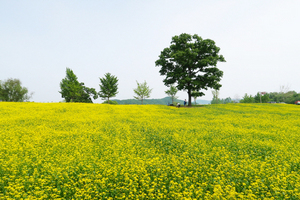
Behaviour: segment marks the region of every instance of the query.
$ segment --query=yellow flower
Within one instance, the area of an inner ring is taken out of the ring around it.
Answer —
[[[297,142],[299,137],[300,116],[299,107],[291,105],[249,104],[210,105],[205,107],[188,109],[175,109],[171,107],[151,105],[108,105],[73,103],[14,103],[0,102],[0,199],[130,199],[276,199],[300,199],[299,146]]]

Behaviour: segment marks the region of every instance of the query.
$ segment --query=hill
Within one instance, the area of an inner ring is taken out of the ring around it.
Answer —
[[[164,97],[166,98],[158,99],[145,99],[143,102],[143,104],[162,105],[167,105],[172,103],[172,101],[170,97]],[[141,101],[134,99],[128,99],[122,100],[116,99],[112,99],[112,101],[116,101],[117,103],[121,105],[128,104],[141,104]],[[197,104],[210,104],[210,101],[208,100],[196,100]],[[174,102],[182,104],[184,103],[184,100],[176,99]],[[194,103],[193,101],[192,103]]]
[[[158,99],[145,99],[143,100],[143,104],[161,105],[167,105],[172,103],[172,101],[170,97],[164,97],[166,98]],[[116,101],[117,103],[122,105],[123,104],[141,104],[141,101],[134,99],[128,99],[122,100],[116,99],[112,99],[112,101]],[[182,100],[175,100],[174,102],[183,104],[184,101]]]
[[[210,104],[211,102],[211,100],[196,100],[197,104]]]

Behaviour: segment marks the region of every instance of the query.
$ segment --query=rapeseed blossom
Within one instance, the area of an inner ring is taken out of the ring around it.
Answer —
[[[260,199],[300,199],[300,107],[295,105],[251,104],[212,105],[196,108],[177,108],[155,105],[109,105],[70,103],[12,103],[0,102],[0,199]]]

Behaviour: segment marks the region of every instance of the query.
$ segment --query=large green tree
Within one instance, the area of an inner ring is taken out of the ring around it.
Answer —
[[[66,71],[66,76],[60,83],[60,85],[61,91],[59,91],[66,102],[79,102],[92,103],[92,97],[97,100],[98,96],[96,90],[93,88],[89,88],[84,85],[85,84],[81,82],[79,82],[77,77],[71,69],[67,68]]]
[[[118,81],[117,77],[110,74],[111,73],[106,73],[104,78],[99,78],[101,83],[99,86],[100,86],[99,96],[106,100],[107,98],[107,102],[109,105],[110,101],[109,98],[111,97],[115,97],[118,92]]]
[[[150,89],[145,80],[144,83],[138,83],[136,80],[137,84],[137,88],[135,89],[134,90],[134,94],[135,92],[136,96],[134,96],[134,98],[141,101],[141,104],[143,104],[143,100],[150,97],[150,93],[152,92],[152,89]]]
[[[161,66],[160,74],[167,77],[163,80],[164,84],[168,86],[176,82],[178,90],[185,90],[188,94],[188,105],[191,106],[192,91],[198,91],[192,95],[195,96],[202,96],[205,94],[200,90],[211,88],[218,90],[221,86],[220,82],[223,72],[216,67],[218,62],[226,62],[223,56],[219,54],[220,48],[216,46],[214,41],[209,39],[203,39],[197,35],[191,35],[184,33],[180,35],[172,37],[171,45],[163,50],[159,56],[159,59],[155,61],[156,66]]]
[[[0,81],[0,99],[1,101],[20,102],[27,101],[31,98],[32,94],[33,93],[29,94],[28,91],[29,90],[25,87],[22,87],[21,85],[21,81],[18,79],[8,79],[5,81]]]

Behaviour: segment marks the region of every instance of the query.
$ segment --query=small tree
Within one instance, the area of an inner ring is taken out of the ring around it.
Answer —
[[[213,90],[212,89],[213,99],[211,103],[212,104],[219,104],[220,103],[219,100],[219,90],[215,90],[217,89]]]
[[[287,85],[286,86],[282,85],[280,87],[280,96],[282,100],[282,102],[285,102],[286,98],[286,94],[288,93],[290,87]]]
[[[255,103],[255,101],[254,97],[251,96],[253,95],[248,96],[247,93],[246,93],[243,98],[243,99],[240,100],[240,103]]]
[[[196,106],[196,100],[198,96],[200,96],[198,91],[192,91],[191,95],[194,99],[194,102]]]
[[[118,105],[118,102],[116,101],[109,100],[109,103],[107,100],[102,103],[103,104],[107,104]]]
[[[268,103],[270,101],[269,94],[268,93],[264,94],[262,94],[258,92],[257,93],[254,97],[255,103]]]
[[[60,92],[62,96],[62,98],[65,98],[65,101],[68,102],[76,102],[77,100],[80,96],[81,85],[80,84],[77,77],[71,69],[67,68],[66,71],[66,77],[60,82],[60,86],[61,90]]]
[[[106,73],[104,78],[100,78],[101,85],[100,83],[99,87],[100,86],[99,96],[106,100],[107,98],[107,102],[109,105],[110,101],[109,98],[111,97],[115,97],[118,92],[118,81],[117,77],[110,74],[111,73]]]
[[[228,97],[224,100],[224,104],[231,103],[233,103],[232,99],[229,97]]]
[[[141,104],[143,104],[143,100],[150,97],[150,93],[152,92],[152,89],[150,89],[145,80],[144,83],[138,83],[136,80],[137,84],[137,88],[133,90],[135,91],[133,92],[137,95],[135,96],[134,97],[134,98],[141,101]]]
[[[0,100],[5,101],[16,102],[20,102],[27,101],[31,98],[32,94],[28,94],[28,90],[26,87],[22,87],[21,85],[21,81],[18,79],[7,79],[6,81],[2,82],[0,80]]]
[[[178,89],[172,84],[171,83],[170,89],[164,92],[169,96],[170,96],[172,100],[172,104],[174,104],[174,100],[178,98],[176,95],[178,91]]]
[[[95,99],[99,98],[98,97],[96,90],[93,88],[89,88],[84,86],[84,83],[80,83],[77,79],[79,79],[77,77],[71,69],[67,68],[66,71],[66,78],[65,78],[61,80],[60,85],[61,91],[59,91],[66,102],[79,102],[92,103],[91,95]]]

